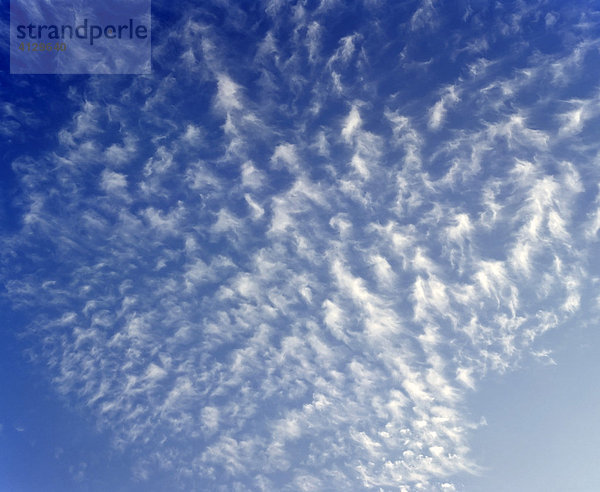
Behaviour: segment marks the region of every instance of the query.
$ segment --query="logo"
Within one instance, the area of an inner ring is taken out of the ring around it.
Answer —
[[[10,0],[10,70],[12,74],[142,74],[151,72],[151,9],[150,0],[102,0],[57,0],[50,3],[43,0]]]

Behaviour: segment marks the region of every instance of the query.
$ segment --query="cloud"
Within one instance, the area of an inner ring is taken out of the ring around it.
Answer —
[[[550,361],[545,332],[566,327],[571,317],[586,312],[592,281],[585,266],[591,264],[599,230],[595,94],[575,95],[591,44],[557,44],[553,53],[524,38],[519,26],[529,14],[508,6],[505,34],[472,12],[475,39],[449,35],[440,44],[429,36],[446,27],[441,6],[427,0],[403,15],[375,2],[348,7],[340,3],[291,6],[284,2],[263,2],[258,10],[227,3],[174,11],[173,27],[157,36],[157,73],[143,78],[69,81],[74,109],[56,125],[57,138],[48,149],[21,149],[11,168],[19,189],[11,200],[18,224],[2,233],[0,273],[12,306],[26,310],[31,351],[61,395],[107,430],[119,452],[136,460],[135,476],[150,483],[156,473],[166,473],[180,489],[345,490],[370,487],[385,490],[455,490],[454,476],[478,470],[468,448],[474,425],[465,409],[470,393],[484,386],[489,373],[515,370],[524,359]],[[429,60],[426,71],[405,71],[394,57],[402,51],[407,63]],[[342,8],[355,8],[356,25],[338,24]],[[17,119],[17,104],[5,108],[6,117]],[[568,42],[556,11],[558,36]]]
[[[344,123],[341,134],[344,139],[348,142],[352,141],[353,137],[360,128],[362,121],[357,107],[353,106],[349,114],[345,120]]]
[[[242,106],[240,95],[240,86],[234,82],[230,77],[225,74],[218,74],[218,84],[217,86],[218,90],[216,98],[217,106],[222,108],[226,111],[230,111],[236,109],[240,109]]]
[[[411,29],[414,30],[422,29],[427,27],[431,29],[435,27],[438,23],[435,7],[435,0],[421,0],[417,9],[412,16],[410,22]]]
[[[444,94],[442,96],[429,111],[429,122],[428,124],[431,129],[438,129],[442,124],[445,118],[449,106],[457,103],[460,99],[454,86],[450,86],[444,90]]]
[[[126,192],[127,182],[126,176],[122,174],[107,170],[103,170],[102,177],[101,186],[106,192],[111,193],[118,194],[122,194]]]

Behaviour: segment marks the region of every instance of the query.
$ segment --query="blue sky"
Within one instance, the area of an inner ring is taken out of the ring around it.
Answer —
[[[152,73],[148,75],[9,75],[7,35],[2,40],[0,211],[0,489],[13,492],[46,491],[278,490],[285,491],[501,491],[598,490],[598,324],[599,316],[600,144],[600,6],[592,1],[287,1],[152,2]],[[3,33],[8,33],[7,5],[4,1]]]

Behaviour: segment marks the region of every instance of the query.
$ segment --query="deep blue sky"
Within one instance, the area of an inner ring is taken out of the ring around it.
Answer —
[[[46,491],[278,490],[593,491],[599,481],[596,420],[598,365],[600,187],[598,132],[600,120],[600,10],[594,1],[322,1],[152,2],[152,75],[9,75],[8,2],[4,2],[0,103],[0,489],[15,492]]]

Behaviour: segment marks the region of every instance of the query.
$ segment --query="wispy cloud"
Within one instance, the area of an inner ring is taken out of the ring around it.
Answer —
[[[464,410],[467,395],[484,384],[487,373],[515,370],[524,359],[553,360],[542,335],[586,308],[593,274],[585,273],[600,231],[596,139],[597,95],[576,95],[594,41],[571,44],[556,12],[540,12],[540,27],[557,29],[568,44],[544,54],[520,30],[530,13],[515,5],[476,47],[457,30],[443,53],[414,53],[414,36],[425,45],[434,30],[443,28],[444,6],[430,1],[389,10],[368,3],[356,7],[357,25],[339,26],[340,4],[295,5],[270,0],[256,10],[225,2],[178,12],[172,31],[157,38],[155,75],[136,79],[86,80],[70,91],[78,109],[61,123],[51,150],[22,149],[11,165],[20,190],[13,203],[19,214],[19,230],[3,232],[1,271],[7,297],[28,312],[31,350],[59,392],[106,428],[121,451],[135,456],[137,478],[150,481],[156,468],[170,473],[180,488],[268,490],[455,490],[454,475],[478,470],[468,442],[476,426]],[[397,36],[411,48],[403,52],[416,63],[431,60],[422,72],[399,71]],[[496,45],[507,37],[519,45],[518,62]],[[6,104],[4,114],[18,122],[29,112]],[[461,13],[458,21],[484,25],[485,18]],[[398,34],[400,16],[411,34]],[[465,70],[448,68],[450,58]],[[85,481],[86,468],[73,469]]]

